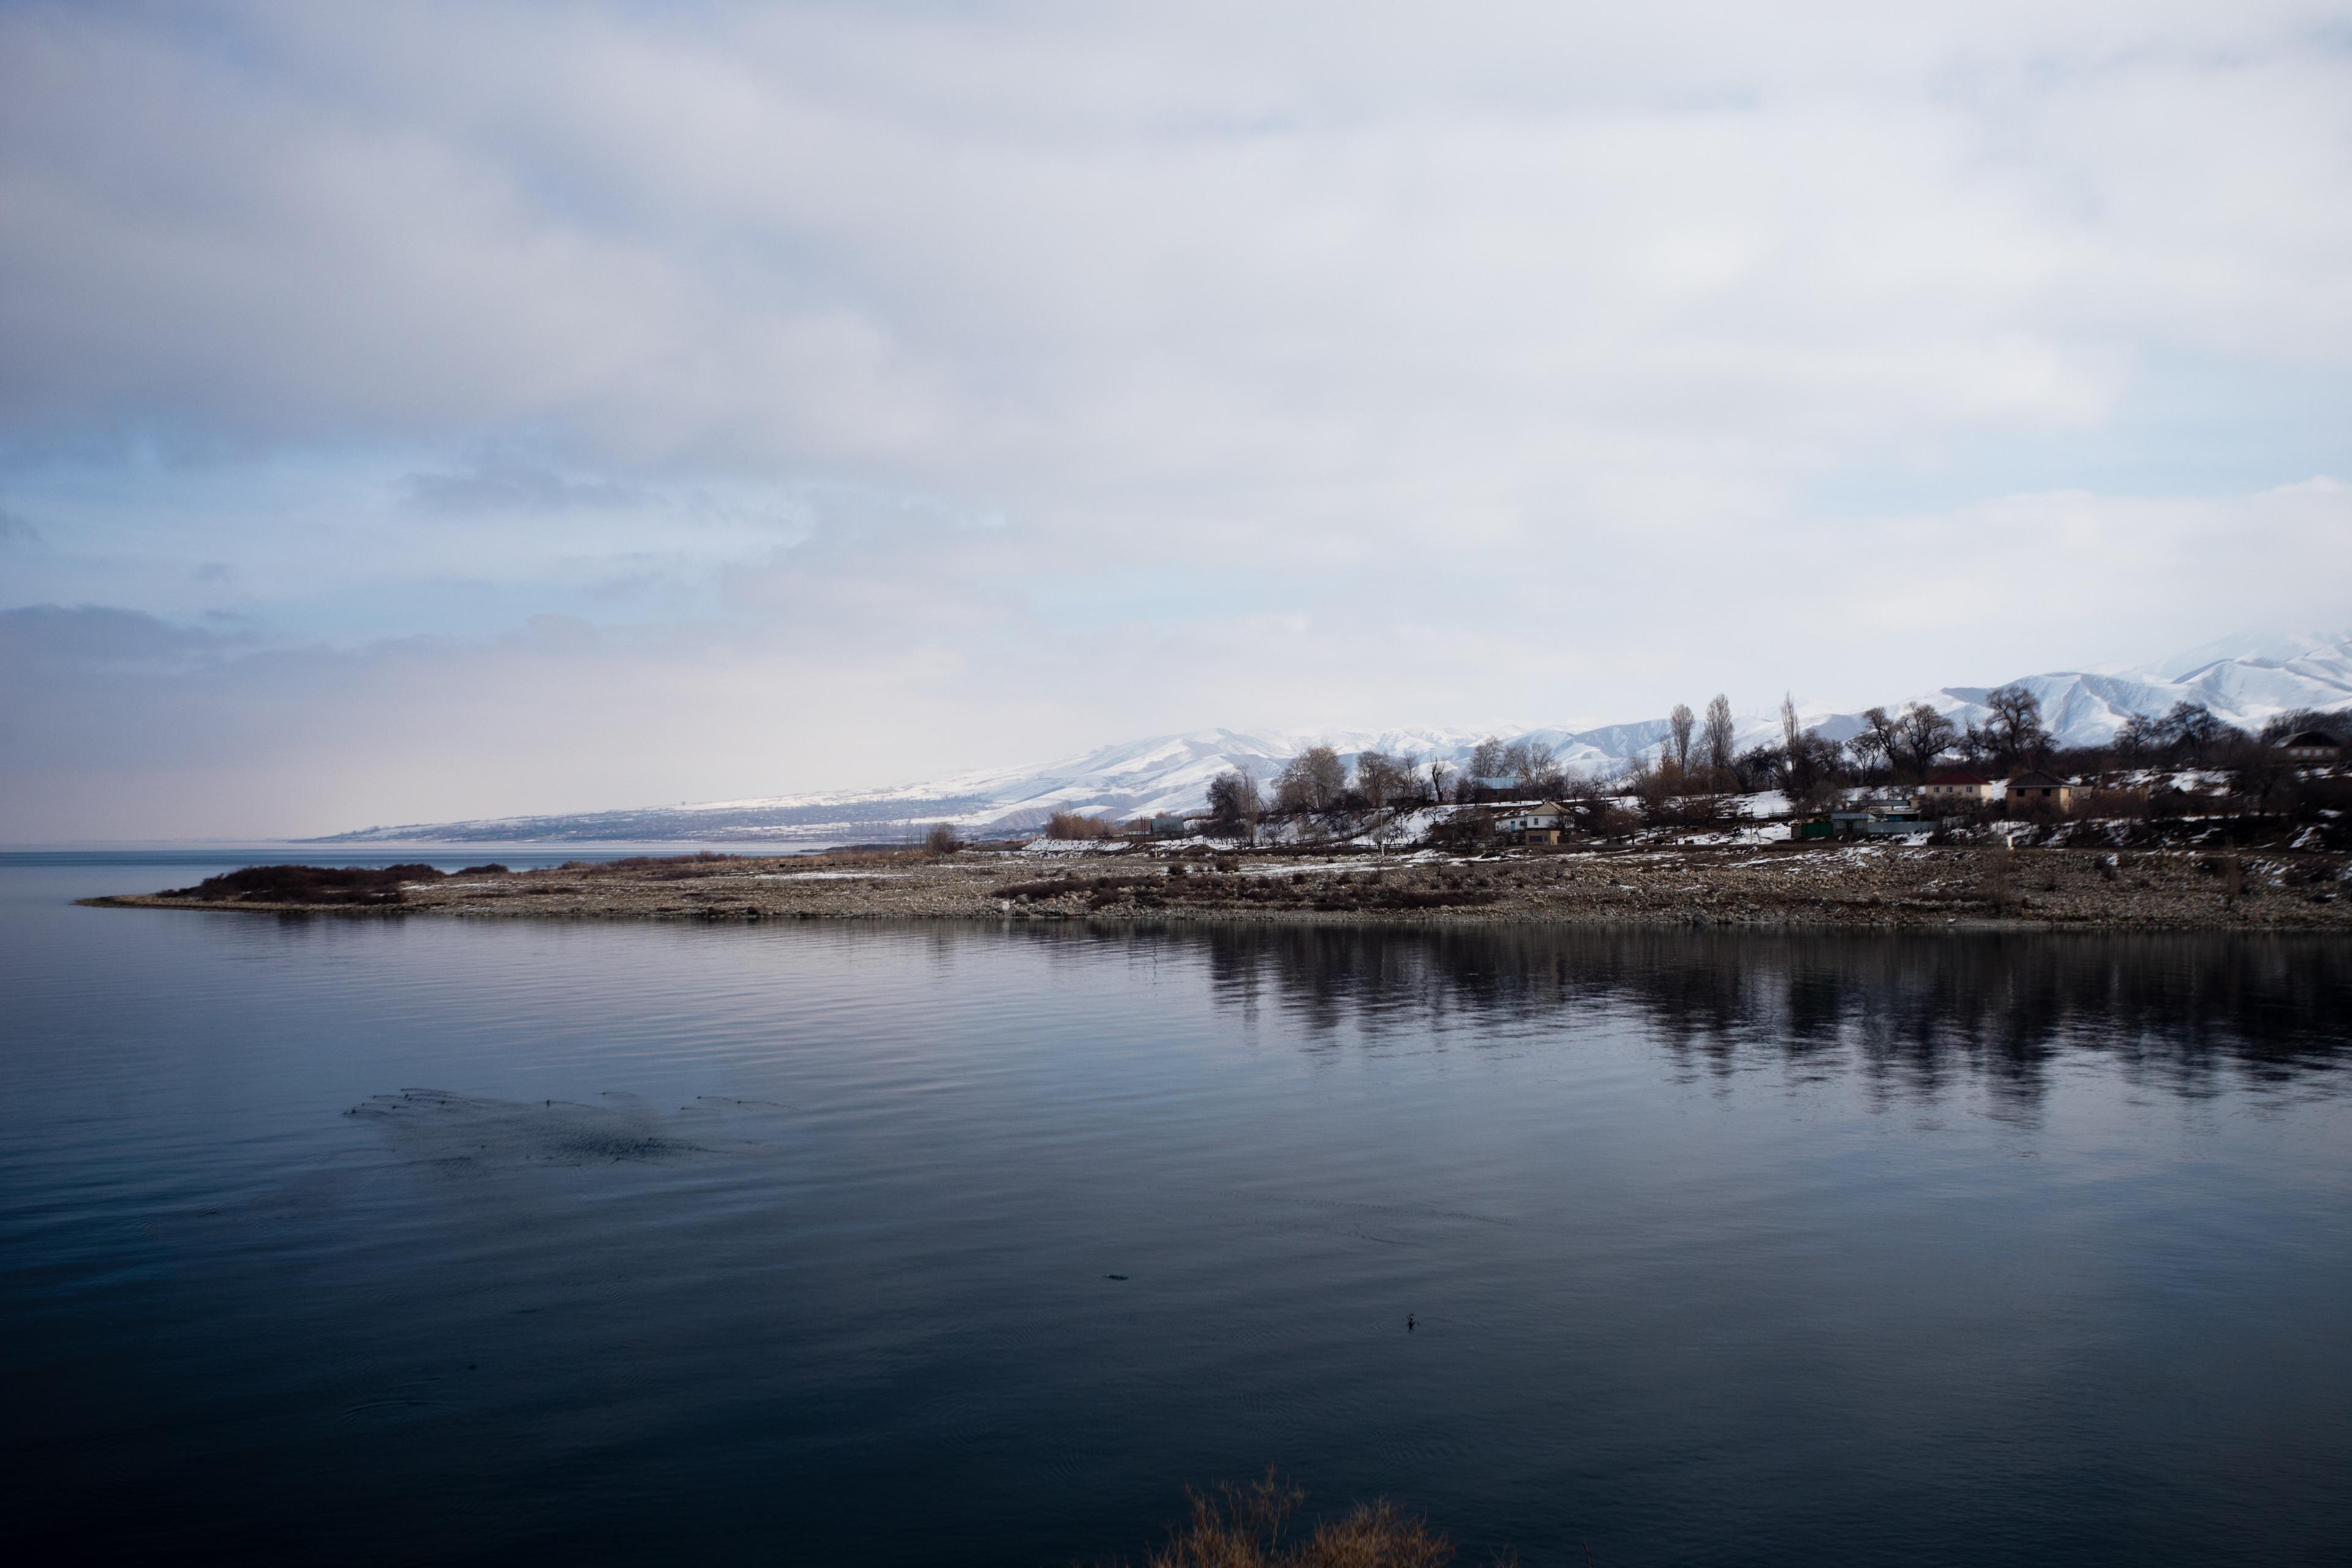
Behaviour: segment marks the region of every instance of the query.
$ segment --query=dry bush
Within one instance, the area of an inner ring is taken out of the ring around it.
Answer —
[[[1994,850],[1979,858],[1979,895],[1995,913],[2006,913],[2016,900],[2011,878],[2013,850]]]
[[[1108,819],[1088,816],[1074,812],[1055,812],[1048,819],[1045,834],[1049,839],[1066,840],[1098,840],[1115,837],[1117,826]]]
[[[813,854],[781,858],[774,863],[788,864],[796,869],[885,869],[918,864],[928,856],[928,850],[910,848],[899,849],[856,847],[826,850]]]
[[[2092,788],[2077,792],[2074,811],[2077,816],[2099,819],[2142,819],[2149,815],[2149,798],[2147,790],[2122,788]]]
[[[1384,1500],[1359,1505],[1341,1520],[1320,1523],[1303,1540],[1291,1540],[1293,1521],[1305,1500],[1304,1491],[1270,1472],[1264,1479],[1244,1486],[1221,1486],[1209,1494],[1188,1490],[1189,1518],[1172,1530],[1170,1542],[1147,1559],[1148,1568],[1441,1568],[1454,1560],[1454,1550],[1443,1536],[1433,1534],[1424,1521]]]
[[[1001,899],[1032,900],[1055,898],[1066,894],[1086,894],[1100,904],[1122,889],[1161,883],[1163,879],[1156,871],[1080,879],[1066,873],[1047,878],[1000,885],[991,890],[991,896]]]
[[[689,876],[711,875],[710,868],[730,861],[733,857],[711,851],[703,851],[667,857],[633,856],[585,866],[585,869],[604,873],[659,869],[675,877],[680,873]],[[578,863],[566,862],[566,869]]]
[[[925,847],[928,853],[940,856],[953,855],[963,847],[952,826],[943,822],[933,825],[926,837]]]
[[[445,873],[425,864],[404,864],[380,868],[279,865],[249,867],[205,879],[194,887],[164,890],[160,897],[194,899],[207,902],[247,902],[331,905],[383,905],[402,902],[401,883],[441,880]]]

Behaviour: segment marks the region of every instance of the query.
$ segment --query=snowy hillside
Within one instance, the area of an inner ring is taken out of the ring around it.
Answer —
[[[373,827],[320,841],[596,841],[811,842],[897,837],[942,820],[970,834],[1006,833],[1036,826],[1056,810],[1130,816],[1199,810],[1211,778],[1239,765],[1269,781],[1286,761],[1314,744],[1329,745],[1348,758],[1370,749],[1459,766],[1486,732],[1445,728],[1365,731],[1239,731],[1219,729],[1122,742],[1042,766],[976,773],[882,790],[856,790],[588,814]],[[2161,713],[2181,700],[2202,702],[2225,721],[2252,729],[2280,710],[2352,709],[2352,635],[2210,646],[2157,666],[2114,673],[2055,672],[2024,678],[2062,743],[2079,745],[2105,742],[2130,713]],[[1501,738],[1546,742],[1568,768],[1588,773],[1612,772],[1636,754],[1655,757],[1667,731],[1664,718],[1577,731],[1553,727],[1511,730]],[[1917,697],[1962,723],[1985,717],[1984,687],[1950,687]],[[1856,715],[1804,708],[1800,717],[1833,739],[1846,739],[1860,728]],[[1741,748],[1780,736],[1776,718],[1747,715],[1738,721]]]
[[[2252,731],[2278,712],[2302,709],[2327,710],[2352,707],[2352,636],[2278,640],[2235,653],[2218,652],[2218,646],[2143,670],[2109,674],[2065,672],[2027,677],[2022,681],[2041,701],[2045,721],[2064,745],[2103,744],[2131,713],[2160,713],[2180,701],[2201,703],[2226,721]],[[1948,688],[1926,699],[1959,722],[1985,717],[1983,688]]]

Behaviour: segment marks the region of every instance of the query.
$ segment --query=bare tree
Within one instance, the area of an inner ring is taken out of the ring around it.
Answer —
[[[1276,780],[1277,803],[1286,811],[1328,811],[1339,799],[1346,786],[1346,769],[1334,750],[1327,745],[1309,748],[1287,762]]]
[[[1412,788],[1411,768],[1380,751],[1368,751],[1359,754],[1356,770],[1357,788],[1366,805],[1376,811],[1384,809]]]
[[[1863,731],[1847,743],[1866,771],[1882,762],[1891,769],[1899,752],[1899,721],[1884,708],[1874,706],[1862,713]]]
[[[1671,710],[1668,721],[1671,737],[1670,752],[1677,773],[1688,773],[1690,763],[1695,715],[1686,704],[1677,703]]]
[[[2112,742],[2113,749],[2126,763],[2137,765],[2165,746],[2163,721],[2151,715],[2136,712],[2128,715],[2116,731]]]
[[[2299,731],[2314,731],[2338,739],[2345,732],[2348,715],[2343,711],[2305,709],[2284,710],[2264,721],[2256,738],[2265,745],[2279,745]]]
[[[1347,770],[1335,751],[1327,745],[1310,748],[1302,756],[1315,784],[1315,794],[1319,809],[1328,809],[1339,803],[1346,788]]]
[[[2210,761],[2217,746],[2240,733],[2215,715],[2205,704],[2183,700],[2176,703],[2159,723],[2171,749],[2200,765]]]
[[[1448,780],[1454,771],[1444,760],[1433,757],[1427,768],[1432,801],[1435,804],[1443,804],[1446,798]]]
[[[1878,731],[1866,727],[1847,741],[1846,747],[1854,758],[1858,770],[1867,778],[1885,762],[1886,755],[1885,738]]]
[[[1472,790],[1474,795],[1481,794],[1506,773],[1505,746],[1499,738],[1490,735],[1480,742],[1473,749],[1461,786]]]
[[[1708,764],[1717,774],[1728,774],[1733,771],[1736,744],[1735,728],[1731,710],[1727,696],[1718,693],[1709,703],[1705,722],[1705,744]]]
[[[1895,764],[1918,776],[1924,776],[1939,754],[1953,743],[1957,734],[1950,720],[1925,702],[1913,702],[1893,724],[1889,755]]]
[[[1549,743],[1538,741],[1527,741],[1514,743],[1508,751],[1508,770],[1521,795],[1549,795],[1559,793],[1563,781],[1563,773]]]
[[[1784,742],[1781,768],[1782,787],[1793,802],[1807,800],[1828,790],[1835,782],[1842,758],[1841,746],[1821,735],[1816,729],[1800,727],[1792,698],[1785,693],[1780,713]]]
[[[1759,742],[1737,755],[1733,767],[1734,777],[1740,790],[1753,792],[1774,788],[1780,783],[1786,762],[1786,751],[1767,742]]]
[[[1303,814],[1314,810],[1312,780],[1295,757],[1276,773],[1272,784],[1272,805],[1278,814]]]
[[[1213,821],[1230,837],[1245,836],[1255,844],[1257,823],[1265,808],[1256,781],[1245,765],[1219,775],[1209,784],[1207,801]]]
[[[2038,760],[2048,748],[2051,737],[2043,725],[2038,698],[2021,683],[2011,683],[1987,692],[1983,702],[1990,710],[1988,727],[1995,753],[2011,762]]]

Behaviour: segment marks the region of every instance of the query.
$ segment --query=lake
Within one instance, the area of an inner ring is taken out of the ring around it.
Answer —
[[[1656,931],[473,923],[83,910],[71,897],[188,883],[241,858],[202,852],[0,856],[0,1352],[11,1555],[404,1562],[1059,1563],[1141,1553],[1196,1484],[1283,1469],[1325,1507],[1386,1493],[1450,1532],[1471,1563],[1508,1544],[1528,1563],[2321,1563],[2352,1553],[2352,944],[2281,936],[1735,935]]]

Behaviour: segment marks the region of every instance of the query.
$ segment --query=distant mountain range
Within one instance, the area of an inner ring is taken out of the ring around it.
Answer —
[[[1200,809],[1210,780],[1232,767],[1247,766],[1263,781],[1308,746],[1328,745],[1349,759],[1369,749],[1460,764],[1487,731],[1450,729],[1244,731],[1217,729],[1129,742],[1041,766],[974,773],[889,789],[830,792],[632,810],[372,827],[313,841],[816,843],[890,838],[943,821],[974,836],[1035,828],[1055,811],[1108,812],[1122,817]],[[2251,729],[2280,711],[2352,710],[2352,634],[2210,645],[2154,666],[2108,672],[2054,672],[2021,678],[2042,702],[2045,721],[2065,745],[2103,743],[2132,713],[2160,714],[2182,700],[2202,703],[2225,721]],[[1504,733],[1502,739],[1548,742],[1567,767],[1591,774],[1616,771],[1638,755],[1655,758],[1669,729],[1660,718],[1585,730],[1543,727]],[[1961,724],[1985,719],[1985,687],[1948,687],[1920,698]],[[1832,739],[1847,740],[1862,727],[1857,714],[1806,710],[1800,718]],[[1778,718],[1748,716],[1738,721],[1740,747],[1780,737]]]

